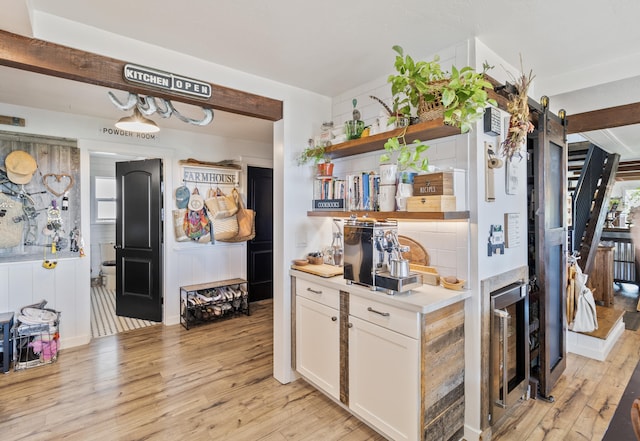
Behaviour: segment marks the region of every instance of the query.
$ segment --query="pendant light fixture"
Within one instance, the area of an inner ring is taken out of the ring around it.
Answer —
[[[156,123],[142,115],[136,105],[133,109],[134,110],[133,115],[122,118],[115,123],[115,126],[120,129],[140,133],[154,133],[160,130]]]

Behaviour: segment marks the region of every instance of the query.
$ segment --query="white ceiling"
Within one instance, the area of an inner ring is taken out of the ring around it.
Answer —
[[[161,0],[113,0],[100,2],[81,0],[0,0],[0,29],[44,40],[60,31],[50,29],[52,16],[124,36],[329,96],[334,96],[392,72],[393,54],[390,48],[397,43],[418,59],[475,36],[512,65],[519,66],[522,54],[525,70],[532,69],[536,76],[536,93],[550,96],[552,110],[566,109],[567,115],[640,101],[640,25],[640,2],[633,0],[606,2],[575,0],[554,1],[550,0],[325,0],[312,3],[298,0],[192,0],[188,2]],[[110,118],[123,115],[111,105],[99,106],[95,103],[105,101],[106,89],[6,68],[0,68],[0,102]],[[271,142],[271,122],[217,112],[213,123],[205,128],[193,126],[189,129],[228,136]],[[624,159],[640,159],[640,127],[630,127],[587,134],[607,150],[620,152]],[[162,120],[161,126],[185,129],[185,124],[171,120]]]

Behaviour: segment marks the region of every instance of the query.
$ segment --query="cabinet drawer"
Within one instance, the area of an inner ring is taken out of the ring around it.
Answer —
[[[330,288],[298,278],[296,280],[296,295],[304,297],[338,310],[340,309],[340,297],[339,290],[334,288]]]
[[[364,320],[384,327],[415,339],[418,339],[420,335],[420,328],[419,313],[409,311],[380,302],[351,294],[350,299],[350,314]]]

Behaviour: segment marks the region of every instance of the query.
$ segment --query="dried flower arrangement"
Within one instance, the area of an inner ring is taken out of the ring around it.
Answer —
[[[527,133],[530,133],[535,129],[529,118],[528,93],[528,89],[534,77],[533,73],[531,70],[528,76],[523,73],[516,79],[513,75],[509,74],[514,79],[515,94],[510,94],[507,109],[510,114],[509,130],[506,138],[502,144],[502,152],[503,156],[510,160],[517,154],[521,157],[520,150],[526,139]]]

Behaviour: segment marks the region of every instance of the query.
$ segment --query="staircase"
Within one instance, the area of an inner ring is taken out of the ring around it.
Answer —
[[[568,158],[568,191],[572,196],[572,230],[570,236],[570,250],[578,251],[581,258],[578,262],[583,272],[589,274],[594,261],[600,238],[607,214],[609,198],[619,164],[619,154],[610,154],[590,142],[569,143]]]

